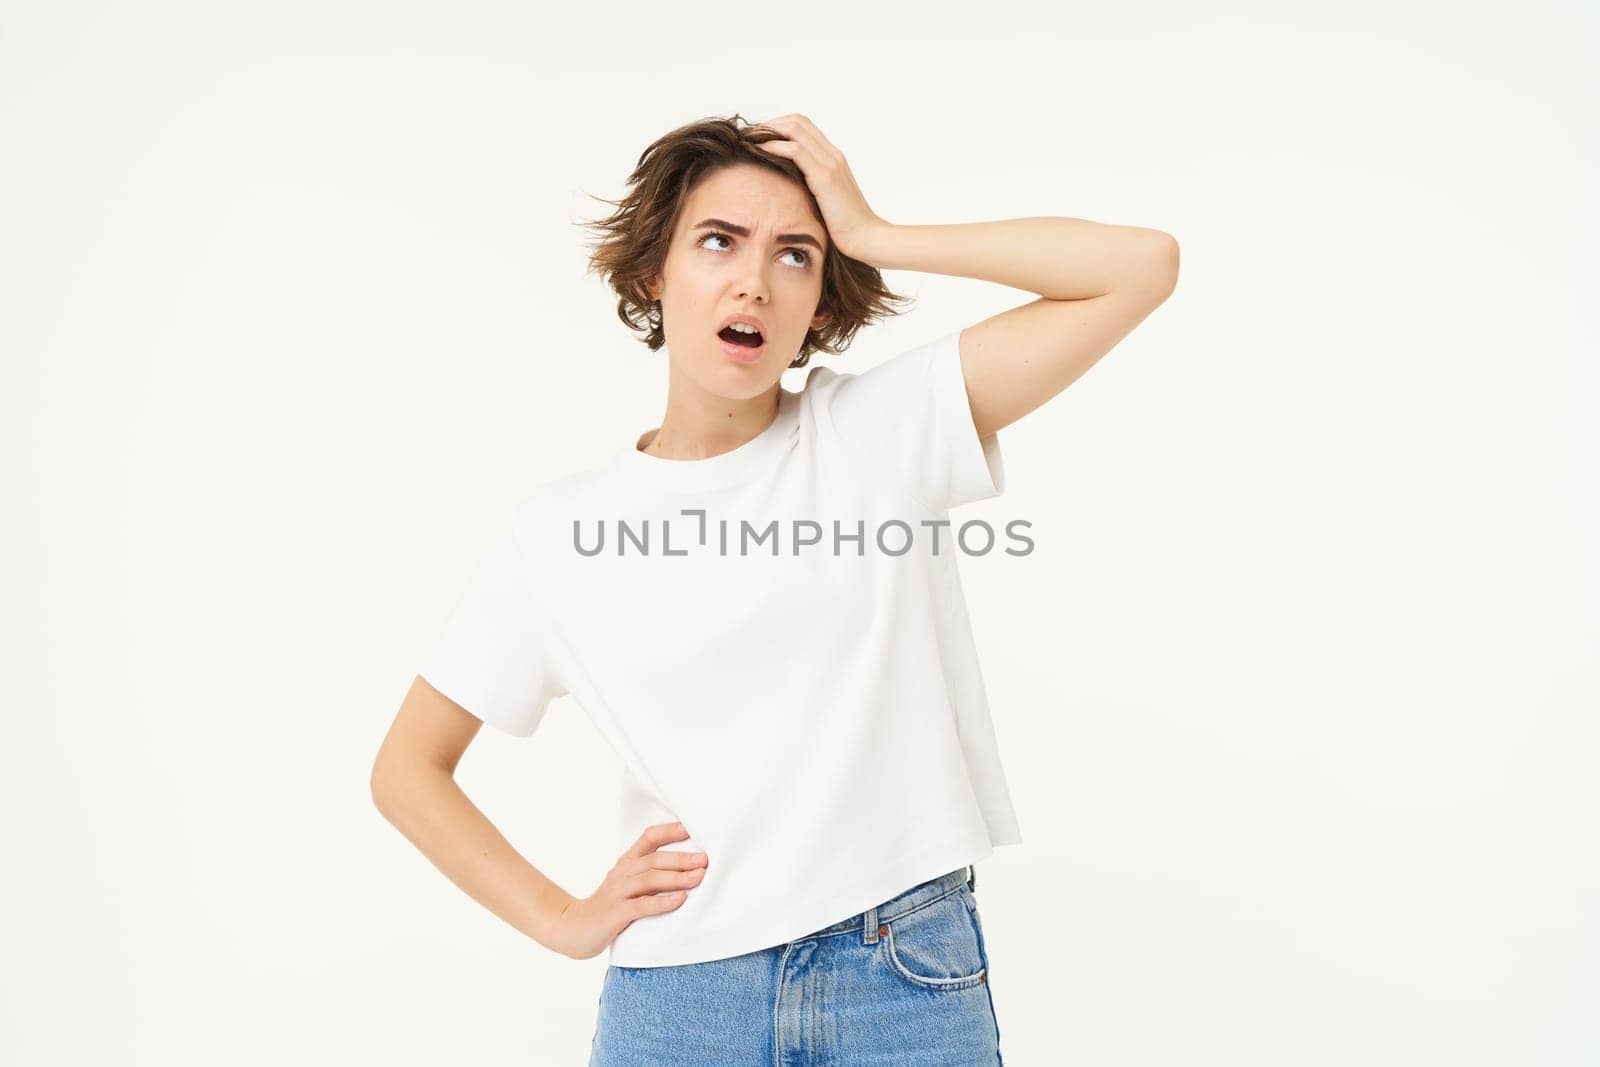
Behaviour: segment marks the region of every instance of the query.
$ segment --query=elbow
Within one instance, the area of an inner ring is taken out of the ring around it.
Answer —
[[[1179,270],[1180,256],[1179,243],[1173,235],[1160,230],[1149,230],[1150,253],[1154,269],[1160,274],[1169,274],[1175,278]]]
[[[436,783],[450,783],[453,779],[453,769],[430,760],[409,756],[399,751],[386,751],[379,754],[369,774],[369,794],[376,809],[392,824],[398,825],[410,810],[425,802]]]
[[[387,809],[388,795],[386,789],[386,783],[378,770],[375,766],[369,777],[369,793],[375,808],[387,818]]]
[[[1135,286],[1140,292],[1146,293],[1163,302],[1175,289],[1180,269],[1180,254],[1178,242],[1172,235],[1156,230],[1149,230],[1147,238],[1148,248],[1136,277]]]
[[[369,774],[369,794],[375,808],[390,822],[394,821],[394,802],[397,792],[395,781],[395,774],[388,759],[380,752]]]

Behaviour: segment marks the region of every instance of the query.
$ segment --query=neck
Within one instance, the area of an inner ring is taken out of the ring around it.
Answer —
[[[637,450],[665,459],[690,460],[710,458],[733,450],[752,440],[773,424],[777,414],[780,385],[754,397],[738,400],[707,394],[693,399],[670,395],[661,426],[641,436],[635,446]]]

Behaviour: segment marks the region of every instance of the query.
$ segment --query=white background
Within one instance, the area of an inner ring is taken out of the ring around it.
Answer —
[[[384,731],[475,561],[528,488],[623,446],[661,420],[666,366],[626,332],[601,281],[584,275],[583,219],[601,214],[650,140],[701,116],[807,114],[846,155],[873,209],[893,223],[952,223],[1051,213],[1167,230],[1183,248],[1175,295],[1077,384],[1001,434],[1009,488],[966,516],[1033,522],[1034,554],[962,560],[987,683],[1025,841],[980,865],[978,887],[1006,1062],[1022,1065],[1581,1064],[1599,1059],[1596,854],[1597,441],[1594,14],[1577,4],[1449,5],[781,6],[360,4],[312,4],[4,4],[0,27],[0,335],[7,488],[2,1060],[17,1064],[584,1063],[606,959],[571,962],[522,937],[455,888],[374,810],[367,775]],[[617,760],[569,697],[526,742],[486,729],[459,769],[463,787],[529,859],[574,894],[589,894],[611,862]],[[1033,297],[972,279],[887,272],[919,305],[825,362],[852,371]]]

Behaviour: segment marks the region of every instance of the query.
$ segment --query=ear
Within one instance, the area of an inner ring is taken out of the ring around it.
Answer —
[[[832,315],[832,311],[824,311],[813,316],[811,329],[819,329],[826,325],[831,321]]]
[[[642,280],[642,287],[646,293],[649,300],[654,301],[660,300],[662,292],[662,274],[659,270]]]

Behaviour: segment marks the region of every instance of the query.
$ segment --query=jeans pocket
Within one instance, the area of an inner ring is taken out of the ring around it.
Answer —
[[[885,923],[886,933],[880,944],[891,969],[903,979],[919,988],[946,991],[965,989],[980,985],[986,980],[986,968],[973,909],[963,889],[956,889],[935,901]]]

